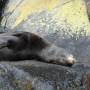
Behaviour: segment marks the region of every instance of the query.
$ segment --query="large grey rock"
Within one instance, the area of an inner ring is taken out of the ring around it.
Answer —
[[[58,65],[49,64],[33,61],[35,60],[31,60],[31,61],[12,62],[1,62],[0,65],[0,89],[3,90],[89,90],[90,88],[90,74],[89,69],[90,71],[90,66],[80,65],[79,64],[75,65],[71,68]]]
[[[0,89],[5,90],[32,90],[29,88],[33,88],[33,90],[89,90],[88,88],[90,87],[88,82],[89,80],[87,78],[90,78],[90,74],[89,72],[90,68],[83,65],[74,66],[73,68],[64,67],[64,66],[55,65],[47,64],[39,62],[33,61],[24,61],[26,62],[22,61],[24,62],[1,62],[0,65],[0,79],[1,77],[0,85]],[[87,81],[85,80],[87,79]]]

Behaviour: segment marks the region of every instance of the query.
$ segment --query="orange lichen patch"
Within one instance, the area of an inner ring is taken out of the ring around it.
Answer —
[[[26,90],[32,90],[32,83],[29,81],[26,85]]]
[[[90,73],[86,73],[86,75],[84,77],[84,84],[86,89],[89,90],[90,90]]]
[[[13,83],[16,87],[22,89],[23,88],[25,90],[32,90],[32,85],[31,81],[27,80],[14,80]]]

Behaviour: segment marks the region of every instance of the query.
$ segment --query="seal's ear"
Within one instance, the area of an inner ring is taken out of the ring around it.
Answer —
[[[32,33],[26,32],[19,32],[12,35],[15,36],[19,38],[20,39],[20,43],[26,45],[24,46],[28,46],[29,43],[31,39]]]
[[[29,40],[28,39],[28,32],[17,32],[19,33],[14,33],[13,36],[15,36],[25,41]]]

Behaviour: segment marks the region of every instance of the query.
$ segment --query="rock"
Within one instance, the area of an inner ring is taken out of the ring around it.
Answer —
[[[8,2],[8,0],[0,0],[0,23],[3,18],[3,15],[6,5]]]
[[[0,89],[5,90],[89,90],[90,84],[90,76],[89,69],[90,71],[90,66],[86,66],[82,64],[83,65],[76,65],[71,68],[58,65],[49,64],[35,61],[33,60],[30,61],[26,60],[28,61],[12,62],[0,62]]]
[[[85,0],[87,8],[88,15],[90,15],[90,1],[89,0]]]
[[[67,31],[72,34],[73,30],[75,31],[82,28],[86,30],[87,30],[87,27],[89,31],[89,24],[87,15],[86,11],[85,4],[84,0],[78,0],[80,1],[74,0],[76,1],[64,0],[54,0],[48,1],[50,0],[45,1],[39,0],[35,1],[31,0],[13,0],[15,1],[9,0],[9,1],[7,4],[3,14],[3,18],[1,23],[1,27],[2,26],[12,29],[18,30],[29,31],[41,34],[47,34],[54,33],[58,32],[60,35],[62,30]],[[8,0],[2,0],[4,1],[8,1]]]
[[[13,66],[9,66],[8,64],[2,65],[4,64],[0,64],[0,89],[2,90],[31,90],[32,87],[30,79],[31,78],[29,74],[24,72],[24,71],[17,68]],[[28,88],[29,86],[29,89]]]

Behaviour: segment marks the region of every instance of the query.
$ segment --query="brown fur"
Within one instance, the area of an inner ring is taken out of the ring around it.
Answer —
[[[0,35],[1,38],[4,38],[4,41],[6,36],[7,36],[6,45],[6,47],[1,49],[0,52],[1,55],[2,53],[2,56],[0,56],[0,60],[8,60],[13,61],[26,60],[35,59],[41,61],[52,63],[64,65],[73,65],[75,61],[76,60],[72,57],[74,56],[72,55],[65,50],[66,49],[60,48],[48,42],[41,37],[32,33],[26,32],[19,32],[17,33],[11,33],[9,34],[7,33]]]

